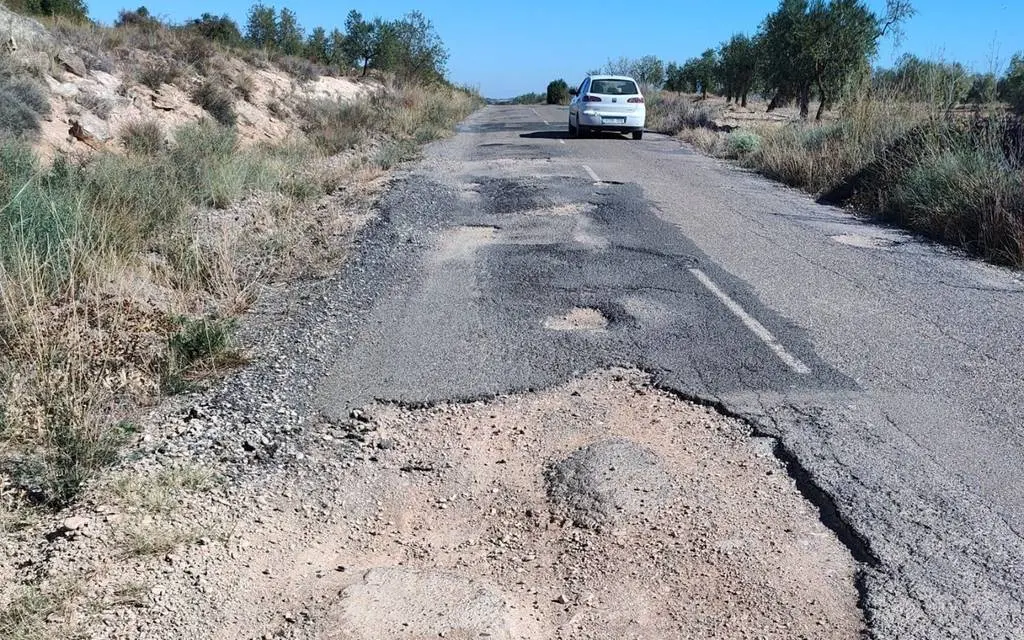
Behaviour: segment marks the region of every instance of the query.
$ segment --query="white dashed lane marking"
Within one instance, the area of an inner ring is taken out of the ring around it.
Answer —
[[[587,172],[594,182],[601,182],[601,180],[593,170],[587,165],[582,165],[583,169]]]
[[[711,292],[758,338],[781,360],[791,369],[798,374],[805,375],[810,374],[810,368],[805,364],[786,350],[784,346],[757,320],[744,310],[741,305],[731,298],[721,289],[702,271],[696,268],[688,269],[698,280],[701,284]]]

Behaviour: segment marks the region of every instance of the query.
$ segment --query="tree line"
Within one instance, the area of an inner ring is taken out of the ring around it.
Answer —
[[[796,103],[802,117],[809,118],[811,101],[818,101],[816,119],[845,96],[855,92],[874,91],[881,95],[924,101],[948,107],[966,103],[984,104],[1000,100],[1008,102],[1020,113],[1024,113],[1024,54],[1015,54],[1002,78],[993,73],[972,73],[960,64],[924,60],[910,55],[902,57],[892,69],[873,68],[872,61],[884,36],[899,37],[901,25],[916,13],[908,0],[887,0],[884,13],[875,14],[861,0],[780,0],[777,10],[766,16],[755,34],[737,33],[723,43],[681,63],[664,64],[657,56],[611,60],[591,73],[629,74],[649,89],[696,93],[705,98],[711,93],[725,96],[728,103],[735,101],[746,108],[750,95],[760,95],[769,101],[768,110]]]
[[[402,78],[424,81],[444,81],[449,53],[430,21],[420,11],[413,11],[396,20],[366,19],[357,9],[348,12],[343,29],[316,26],[307,33],[293,10],[258,3],[249,7],[244,28],[227,15],[207,13],[178,25],[165,24],[144,6],[120,12],[114,26],[153,30],[163,28],[193,32],[227,47],[262,49],[271,54],[303,58],[318,64],[346,69],[356,68],[365,76],[372,70],[391,72]],[[67,17],[75,20],[88,21],[86,4],[81,0],[6,0],[10,9],[34,15]]]

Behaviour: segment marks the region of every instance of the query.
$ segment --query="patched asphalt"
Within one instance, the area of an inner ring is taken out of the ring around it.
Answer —
[[[595,369],[618,365],[649,370],[661,386],[747,418],[757,432],[775,436],[795,478],[863,566],[863,602],[872,635],[889,638],[1024,638],[1024,545],[1016,529],[1020,473],[1007,475],[1008,491],[973,480],[973,472],[990,462],[974,457],[961,464],[949,445],[964,439],[964,457],[991,452],[994,467],[1010,470],[1021,456],[1019,406],[1004,398],[1002,382],[970,369],[946,372],[943,336],[973,321],[957,304],[936,305],[938,333],[930,343],[892,344],[885,331],[934,310],[898,308],[921,293],[922,281],[957,274],[959,258],[916,241],[894,243],[900,252],[879,258],[830,239],[834,236],[887,236],[791,191],[697,155],[658,135],[637,143],[616,135],[569,141],[560,125],[545,126],[528,107],[491,107],[469,118],[455,138],[428,148],[427,157],[398,182],[382,203],[381,218],[362,235],[359,255],[338,285],[350,308],[336,319],[344,336],[332,371],[319,385],[323,412],[339,415],[373,400],[421,405],[549,387]],[[699,269],[810,371],[796,373],[696,278],[691,269]],[[983,295],[999,313],[992,323],[1024,312],[1013,278],[999,271],[989,292],[963,276],[964,295]],[[987,393],[1003,403],[999,412],[987,416],[953,400],[973,391],[982,405]],[[604,322],[577,329],[550,321],[575,312],[599,316]],[[893,290],[883,278],[903,269],[906,290]],[[862,314],[855,330],[835,320],[843,314]],[[999,355],[1012,372],[1021,366],[1011,349]],[[559,122],[564,112],[546,107],[545,120]],[[933,428],[939,449],[920,437]],[[914,365],[919,379],[894,373]],[[582,165],[594,169],[603,182],[594,183]],[[848,292],[836,280],[858,284]]]

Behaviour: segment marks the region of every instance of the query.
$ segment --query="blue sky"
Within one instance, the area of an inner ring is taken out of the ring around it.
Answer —
[[[319,25],[342,27],[346,13],[353,7],[369,17],[395,18],[415,8],[425,13],[450,49],[449,76],[455,82],[478,86],[489,97],[508,97],[531,91],[543,91],[549,80],[562,77],[574,85],[588,70],[602,65],[607,59],[654,54],[666,61],[682,61],[738,32],[754,33],[763,17],[778,7],[778,0],[732,0],[726,4],[704,0],[657,0],[645,2],[580,2],[521,0],[508,2],[420,0],[381,0],[352,4],[297,0],[264,3],[293,9],[306,29]],[[878,62],[884,65],[906,52],[960,62],[982,72],[1006,63],[1014,52],[1024,49],[1024,0],[913,0],[918,14],[905,25],[905,39],[897,50],[891,41],[882,44]],[[152,13],[175,22],[207,12],[229,15],[243,25],[250,0],[178,0],[132,0],[130,9],[142,1]],[[124,0],[90,0],[90,17],[109,24],[126,5]],[[866,0],[877,13],[884,11],[885,0]]]

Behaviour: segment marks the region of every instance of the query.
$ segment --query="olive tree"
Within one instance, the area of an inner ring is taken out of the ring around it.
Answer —
[[[743,34],[736,34],[729,41],[722,44],[719,50],[719,74],[727,99],[727,103],[734,99],[744,107],[747,106],[748,96],[754,85],[757,67],[757,52],[755,42],[752,38]]]
[[[1024,52],[1013,55],[1006,74],[999,83],[999,96],[1013,107],[1016,113],[1024,115]]]
[[[859,0],[781,0],[778,10],[769,15],[762,24],[759,47],[763,64],[765,88],[779,99],[797,99],[802,117],[808,117],[811,95],[816,93],[820,102],[816,117],[820,120],[825,110],[839,98],[851,77],[868,69],[881,37],[891,32],[898,33],[900,24],[914,12],[907,0],[888,0],[885,15],[880,19]]]

